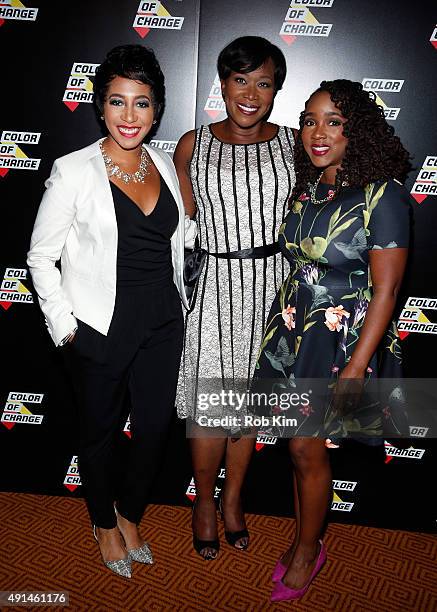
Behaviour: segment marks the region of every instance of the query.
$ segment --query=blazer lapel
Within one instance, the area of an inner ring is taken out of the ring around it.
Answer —
[[[95,209],[98,215],[96,222],[97,227],[99,227],[103,250],[102,255],[103,260],[102,263],[103,270],[102,281],[105,287],[109,289],[115,293],[116,281],[117,254],[118,244],[118,229],[113,198],[109,180],[101,153],[98,140],[95,144],[95,150],[89,160],[93,167],[93,193],[89,195],[98,205]]]
[[[91,158],[90,161],[93,165],[94,169],[94,180],[95,196],[101,204],[101,210],[104,214],[104,215],[111,224],[116,222],[115,218],[114,201],[113,203],[112,193],[103,158],[100,153],[100,149],[97,141],[96,146],[96,155]]]

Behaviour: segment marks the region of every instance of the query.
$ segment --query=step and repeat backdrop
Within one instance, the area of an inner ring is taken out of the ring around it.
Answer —
[[[2,354],[0,393],[0,490],[81,497],[81,481],[77,466],[77,426],[72,394],[60,354],[48,336],[26,266],[26,255],[35,216],[54,159],[94,141],[101,135],[92,105],[94,71],[109,49],[118,44],[139,43],[154,48],[166,78],[167,97],[164,117],[151,144],[172,155],[178,138],[187,130],[225,118],[215,60],[223,46],[239,35],[253,34],[267,37],[283,50],[287,60],[288,75],[283,89],[276,98],[271,121],[295,127],[306,99],[323,79],[347,78],[362,82],[365,89],[374,91],[390,122],[414,157],[414,168],[406,185],[413,198],[414,230],[412,254],[399,305],[399,325],[407,377],[429,378],[436,376],[437,320],[437,259],[435,255],[435,229],[437,225],[437,133],[435,72],[437,67],[437,14],[431,0],[405,4],[396,0],[278,0],[268,3],[261,0],[166,0],[152,3],[135,0],[62,3],[0,0],[0,42],[3,54],[0,129],[0,283],[0,331]],[[350,442],[331,452],[334,479],[331,517],[333,521],[426,531],[436,530],[437,515],[431,493],[434,486],[437,448],[427,423],[412,423],[408,445],[386,440],[384,447],[372,448]],[[291,468],[285,444],[267,436],[259,436],[245,487],[246,510],[275,515],[292,515]],[[167,452],[151,500],[156,503],[190,504],[195,496],[184,424],[175,420]],[[121,453],[127,449],[130,435],[127,405],[126,424],[121,436]],[[225,473],[222,469],[217,480],[216,495],[220,493]]]

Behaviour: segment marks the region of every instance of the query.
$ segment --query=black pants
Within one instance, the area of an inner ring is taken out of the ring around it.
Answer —
[[[151,484],[158,468],[173,415],[176,389],[182,346],[183,326],[182,309],[177,289],[172,281],[159,285],[123,288],[118,289],[115,309],[108,335],[104,336],[79,320],[75,338],[65,351],[67,366],[70,371],[77,396],[80,422],[79,469],[92,522],[99,527],[110,529],[116,526],[114,503],[122,516],[138,524],[144,512]],[[124,424],[123,409],[127,392],[130,396],[131,441],[126,466],[114,466],[115,448]],[[118,472],[119,482],[114,481]]]

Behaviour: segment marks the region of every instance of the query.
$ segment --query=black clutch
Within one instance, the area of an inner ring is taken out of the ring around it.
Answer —
[[[197,239],[196,238],[195,246],[192,251],[186,251],[184,262],[183,274],[184,280],[185,291],[189,305],[188,313],[192,311],[194,307],[198,288],[198,283],[207,255],[207,251],[201,248]]]

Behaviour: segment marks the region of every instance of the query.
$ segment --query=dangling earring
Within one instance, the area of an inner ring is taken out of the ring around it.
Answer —
[[[157,120],[153,120],[152,125],[155,125],[157,122]]]

